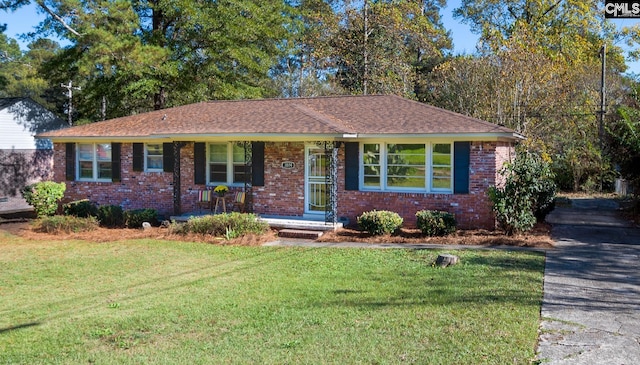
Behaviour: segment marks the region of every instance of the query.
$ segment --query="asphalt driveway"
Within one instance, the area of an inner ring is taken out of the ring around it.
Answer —
[[[640,230],[618,217],[616,201],[604,199],[572,199],[571,206],[556,208],[546,220],[553,224],[552,235],[556,243],[556,249],[548,250],[545,271],[544,297],[541,313],[542,319],[538,355],[540,364],[640,364]]]

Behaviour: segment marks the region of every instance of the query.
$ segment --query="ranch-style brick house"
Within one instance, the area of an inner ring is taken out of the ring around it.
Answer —
[[[39,138],[50,138],[54,144],[54,180],[67,182],[64,202],[87,198],[100,204],[120,205],[124,209],[153,208],[166,217],[196,210],[199,192],[224,183],[232,192],[246,191],[246,209],[260,215],[296,217],[334,222],[348,218],[352,223],[361,212],[372,210],[390,210],[399,213],[407,224],[415,223],[415,213],[421,209],[442,210],[454,213],[460,228],[496,228],[487,193],[487,188],[500,183],[499,171],[503,163],[513,158],[515,145],[522,137],[511,129],[396,96],[337,96],[333,97],[223,101],[204,102],[103,121],[40,134]]]

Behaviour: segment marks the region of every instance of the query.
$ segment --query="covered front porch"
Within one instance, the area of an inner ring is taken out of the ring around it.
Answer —
[[[334,222],[325,222],[324,216],[287,216],[265,215],[258,215],[259,219],[267,223],[272,229],[277,230],[280,237],[296,238],[315,239],[322,235],[324,232],[336,230],[349,223],[345,221]],[[209,211],[197,211],[169,217],[171,221],[180,222],[185,222],[190,219],[196,217],[200,217],[215,214]]]

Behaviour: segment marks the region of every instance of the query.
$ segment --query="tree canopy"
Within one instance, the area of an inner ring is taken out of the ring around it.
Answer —
[[[315,96],[333,94],[397,94],[515,129],[529,137],[534,148],[551,157],[560,188],[570,189],[590,188],[617,174],[609,158],[602,153],[598,122],[602,56],[606,56],[607,114],[611,115],[616,107],[636,104],[627,96],[638,80],[626,73],[625,57],[639,58],[640,25],[619,29],[604,17],[600,0],[463,0],[453,14],[481,37],[475,54],[453,55],[450,33],[445,27],[440,16],[446,0],[283,0],[269,1],[245,0],[0,0],[0,10],[11,11],[33,2],[46,17],[30,37],[29,49],[24,51],[0,29],[0,96],[30,96],[60,114],[72,109],[74,120],[83,123],[212,99]],[[71,109],[60,85],[71,82],[77,87]],[[53,35],[66,41],[63,47],[46,38]]]

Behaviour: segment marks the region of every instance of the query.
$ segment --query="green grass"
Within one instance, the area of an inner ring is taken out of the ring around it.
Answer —
[[[0,364],[66,364],[75,363],[114,364],[198,364],[243,363],[268,364],[331,363],[391,364],[396,363],[442,364],[527,364],[534,356],[542,291],[543,255],[537,253],[494,251],[458,251],[462,264],[445,269],[432,267],[438,251],[395,250],[229,247],[192,243],[140,240],[96,244],[79,241],[42,242],[28,241],[0,234]]]

